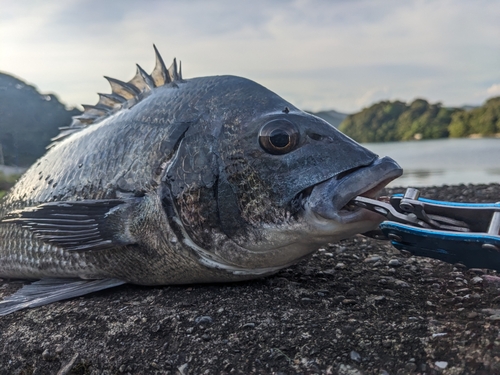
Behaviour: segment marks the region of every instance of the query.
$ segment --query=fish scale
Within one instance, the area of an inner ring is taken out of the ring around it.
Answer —
[[[27,171],[0,204],[0,278],[41,279],[0,302],[0,315],[128,283],[158,285],[238,281],[268,275],[308,257],[321,246],[376,227],[381,217],[366,210],[346,210],[345,206],[354,197],[366,192],[375,195],[391,180],[401,175],[401,168],[390,158],[380,158],[341,133],[325,121],[302,111],[266,88],[250,80],[234,76],[219,76],[184,79],[175,59],[168,70],[155,46],[156,66],[150,75],[138,66],[135,76],[127,82],[107,77],[113,93],[99,95],[99,101],[95,106],[85,105],[83,114],[74,118],[70,126],[62,129],[44,156]]]

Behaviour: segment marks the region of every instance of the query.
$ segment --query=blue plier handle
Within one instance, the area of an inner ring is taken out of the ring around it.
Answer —
[[[398,250],[405,250],[417,256],[425,256],[441,260],[450,263],[461,263],[470,268],[488,268],[500,271],[500,203],[461,203],[431,200],[419,197],[419,190],[412,188],[408,188],[405,194],[397,194],[384,201],[358,196],[351,203],[378,213],[384,216],[387,220],[381,223],[378,231],[367,234],[374,237],[389,239]]]

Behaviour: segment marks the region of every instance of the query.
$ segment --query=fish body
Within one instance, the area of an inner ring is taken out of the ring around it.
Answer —
[[[248,79],[232,76],[220,76],[183,79],[175,61],[168,70],[157,52],[157,65],[150,75],[138,67],[137,75],[127,83],[111,79],[112,94],[101,94],[97,106],[85,106],[85,113],[65,129],[43,157],[28,170],[3,200],[0,207],[0,278],[65,280],[55,289],[68,290],[75,285],[83,285],[80,292],[62,293],[66,298],[102,289],[95,284],[110,279],[107,287],[126,282],[144,285],[155,285],[237,281],[271,274],[309,255],[322,245],[373,229],[381,220],[377,215],[362,209],[351,210],[347,204],[356,195],[375,196],[386,183],[402,174],[401,168],[391,158],[380,158],[338,131],[325,121],[301,111],[268,89]],[[35,285],[39,294],[37,303],[21,304],[18,300],[28,294],[21,289],[17,297],[0,304],[0,314],[57,300],[43,283]]]

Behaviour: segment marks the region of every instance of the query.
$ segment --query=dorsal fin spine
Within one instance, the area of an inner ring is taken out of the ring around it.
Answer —
[[[61,133],[51,140],[55,141],[47,147],[53,147],[57,142],[118,111],[124,108],[130,108],[146,96],[148,96],[150,91],[159,86],[168,85],[172,88],[176,88],[179,82],[183,82],[181,61],[178,68],[175,57],[171,66],[167,69],[163,60],[155,45],[153,44],[155,55],[155,66],[151,74],[146,73],[138,64],[135,76],[129,82],[125,82],[106,76],[104,77],[110,84],[112,92],[108,94],[99,93],[99,102],[95,105],[83,105],[84,111],[81,115],[73,117],[73,123],[68,127],[60,128]]]
[[[105,76],[104,78],[108,81],[111,87],[113,95],[114,94],[116,94],[121,96],[128,100],[133,98],[138,94],[141,92],[134,86],[128,83],[109,77]]]
[[[170,83],[172,80],[167,68],[164,62],[155,45],[153,44],[156,59],[155,66],[151,74],[151,76],[154,81],[156,86],[161,86]]]
[[[98,93],[100,99],[99,100],[98,105],[103,104],[101,105],[106,105],[111,107],[115,107],[116,105],[120,105],[125,102],[126,102],[126,99],[119,95],[114,94],[110,94]]]
[[[102,116],[92,115],[88,115],[84,113],[84,114],[79,116],[75,116],[74,119],[76,119],[82,123],[82,124],[86,124],[88,125],[94,123],[96,119],[101,117]]]
[[[99,102],[97,105],[82,105],[84,109],[84,113],[86,114],[93,115],[104,116],[108,114],[113,108],[108,106],[100,105],[99,106]]]
[[[134,87],[140,93],[151,90],[156,87],[155,86],[150,76],[137,64],[136,65],[137,69],[136,71],[136,75],[127,83],[130,85]]]
[[[140,65],[136,64],[137,68],[137,72],[141,77],[144,82],[149,88],[151,90],[156,87],[150,75],[144,71]]]
[[[168,72],[170,76],[174,82],[179,80],[179,76],[178,75],[176,58],[174,58],[173,62],[170,67],[169,66]]]

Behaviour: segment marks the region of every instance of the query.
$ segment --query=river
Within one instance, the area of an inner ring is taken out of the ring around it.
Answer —
[[[396,160],[404,169],[404,175],[393,182],[388,186],[435,186],[474,183],[472,184],[491,183],[500,183],[500,138],[481,138],[479,139],[446,139],[422,141],[377,143],[362,144],[380,156],[389,156]]]

